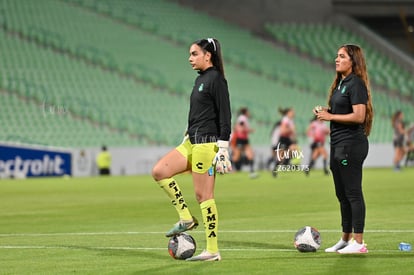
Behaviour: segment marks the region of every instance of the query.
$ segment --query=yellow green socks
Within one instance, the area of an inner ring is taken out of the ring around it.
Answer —
[[[218,251],[217,232],[218,234],[218,213],[215,201],[214,199],[210,199],[201,203],[200,206],[204,224],[207,244],[206,250],[211,253],[217,253]]]
[[[217,253],[218,251],[217,235],[218,229],[218,213],[215,201],[214,199],[210,199],[205,201],[200,204],[201,211],[205,228],[205,230],[207,245],[206,250],[211,253]],[[189,210],[178,185],[173,178],[169,178],[158,181],[159,186],[162,188],[171,200],[171,201],[179,215],[180,220],[192,220],[192,216]]]
[[[192,216],[188,208],[180,189],[178,185],[174,179],[172,178],[169,178],[158,181],[159,186],[162,188],[171,200],[171,201],[179,215],[181,221],[182,220],[192,220]]]

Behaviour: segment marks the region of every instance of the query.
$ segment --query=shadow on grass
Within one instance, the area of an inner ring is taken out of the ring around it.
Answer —
[[[194,267],[197,266],[197,273],[203,272],[206,268],[208,272],[213,266],[211,265],[204,265],[199,263],[189,262],[182,260],[176,260],[170,257],[166,247],[165,253],[161,254],[159,250],[140,250],[116,248],[102,248],[83,246],[61,246],[68,249],[92,251],[106,257],[111,257],[111,256],[132,258],[135,263],[139,264],[140,267],[133,271],[127,273],[130,274],[194,274]],[[216,266],[217,269],[220,266]]]
[[[260,242],[242,241],[229,241],[223,240],[220,242],[220,246],[232,249],[262,249],[266,250],[267,249],[272,250],[270,249],[277,250],[283,250],[294,249],[293,242],[291,246],[284,245],[282,244],[264,243]]]
[[[110,248],[105,248],[86,246],[60,246],[68,249],[77,249],[82,250],[93,251],[99,253],[103,256],[107,256],[130,257],[134,257],[138,259],[141,258],[148,258],[153,260],[160,259],[164,259],[171,256],[168,255],[167,247],[165,250],[165,255],[167,256],[163,256],[158,252],[161,250],[141,250],[130,248],[116,248],[118,247]]]

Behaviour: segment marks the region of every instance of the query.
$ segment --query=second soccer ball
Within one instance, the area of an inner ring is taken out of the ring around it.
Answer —
[[[321,245],[322,240],[319,232],[317,229],[310,226],[305,226],[297,231],[294,238],[294,245],[297,250],[301,252],[316,252],[316,251]]]

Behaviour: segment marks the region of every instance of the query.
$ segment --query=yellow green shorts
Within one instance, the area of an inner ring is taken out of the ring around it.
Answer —
[[[189,139],[186,140],[175,148],[187,159],[190,164],[191,162],[191,167],[192,171],[198,173],[203,174],[209,170],[212,166],[212,162],[218,150],[216,142],[208,143],[192,144]]]

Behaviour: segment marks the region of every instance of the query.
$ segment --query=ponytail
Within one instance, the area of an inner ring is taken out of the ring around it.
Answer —
[[[210,52],[211,56],[211,60],[214,67],[215,66],[221,74],[225,77],[223,62],[221,50],[221,46],[218,40],[214,38],[209,38],[205,39],[202,39],[194,42],[193,44],[197,44],[204,52]]]

